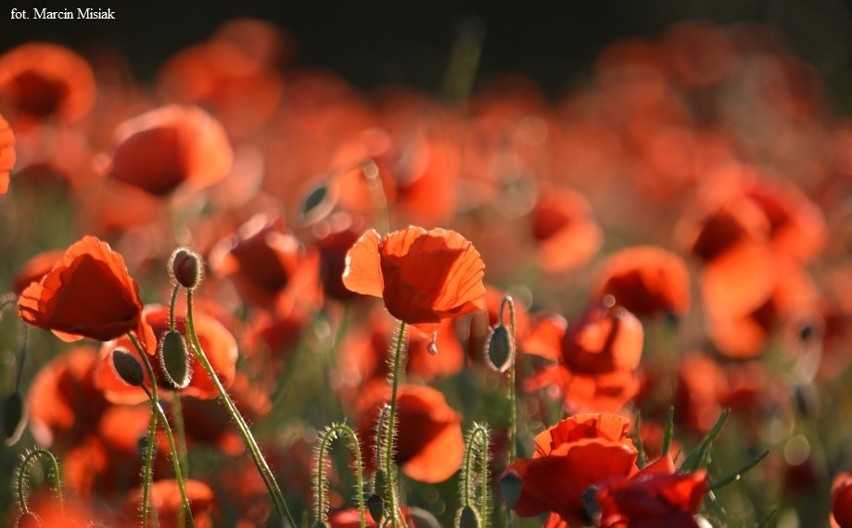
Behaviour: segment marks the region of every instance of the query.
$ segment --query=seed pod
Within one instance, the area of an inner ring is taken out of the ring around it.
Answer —
[[[193,252],[185,248],[179,248],[173,252],[169,262],[169,270],[174,280],[182,286],[188,289],[194,289],[200,284],[203,277],[203,267],[200,256]]]
[[[131,386],[142,387],[144,380],[144,375],[139,361],[127,350],[120,348],[116,348],[112,354],[112,365],[117,375],[126,383]]]
[[[188,352],[186,343],[182,334],[176,331],[168,331],[162,336],[159,354],[161,366],[167,382],[175,389],[178,390],[186,388],[191,380],[191,370],[189,364]]]
[[[515,346],[511,335],[507,327],[501,323],[494,327],[486,345],[485,354],[486,363],[489,367],[497,372],[502,373],[506,372],[511,366],[515,352]]]

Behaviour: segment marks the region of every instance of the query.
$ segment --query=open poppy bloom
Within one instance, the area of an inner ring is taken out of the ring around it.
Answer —
[[[428,231],[419,227],[411,226],[384,236],[373,230],[366,231],[348,252],[343,277],[344,286],[355,292],[381,298],[391,315],[426,332],[436,331],[442,319],[484,309],[484,264],[473,244],[456,232],[438,228]]]
[[[0,102],[7,103],[13,110],[14,115],[13,119],[25,116],[36,120],[53,116],[65,121],[73,121],[85,115],[92,107],[95,97],[95,86],[94,77],[90,66],[80,55],[60,45],[42,42],[24,44],[6,52],[0,58]]]
[[[708,486],[706,469],[702,469],[691,473],[680,473],[676,472],[672,458],[668,455],[650,464],[631,477],[621,476],[613,477],[600,484],[596,499],[601,509],[600,526],[604,528],[667,526],[671,527],[696,528],[700,526],[694,517],[701,505],[702,500]]]
[[[13,132],[7,121],[0,114],[0,195],[4,194],[8,191],[9,183],[9,176],[15,164],[16,158],[16,153],[14,148],[15,142],[15,137]]]
[[[29,285],[22,293],[18,301],[19,316],[26,322],[35,326],[53,331],[57,336],[66,341],[71,341],[86,337],[101,341],[111,340],[138,328],[142,312],[137,283],[129,276],[122,256],[96,237],[87,236],[70,246],[64,255],[40,281]]]
[[[429,483],[443,482],[457,472],[462,462],[464,451],[464,441],[461,426],[461,415],[451,408],[441,392],[428,386],[405,385],[400,387],[398,395],[398,435],[394,459],[404,474],[417,481]],[[368,410],[360,422],[359,437],[364,439],[365,447],[367,471],[375,467],[374,428],[382,406],[387,400],[387,387],[374,391],[372,404],[367,404]],[[372,386],[378,388],[378,383]]]
[[[534,516],[551,510],[570,526],[581,526],[590,522],[584,507],[583,495],[589,487],[611,477],[627,477],[637,471],[635,464],[638,453],[628,437],[629,421],[621,416],[603,413],[599,414],[578,414],[563,420],[535,437],[536,449],[532,459],[519,459],[505,471],[501,478],[504,490],[512,483],[521,483],[516,497],[506,497],[512,509],[520,516]]]
[[[600,248],[603,243],[603,233],[593,218],[590,204],[580,193],[566,188],[549,188],[542,191],[532,212],[532,234],[537,244],[537,260],[540,267],[546,271],[556,273],[570,270],[585,264]]]
[[[680,256],[658,247],[650,246],[638,246],[624,249],[610,255],[603,265],[598,277],[597,297],[602,298],[606,295],[613,295],[617,303],[638,316],[668,314],[683,316],[688,309],[690,300],[689,291],[690,287],[689,276],[685,262]]]
[[[203,188],[222,180],[232,168],[233,152],[225,130],[220,123],[199,107],[171,105],[155,109],[126,121],[118,126],[115,135],[116,148],[113,155],[111,175],[115,179],[139,188],[155,196],[165,196],[183,184],[193,189]]]
[[[214,318],[196,309],[194,313],[194,323],[200,344],[221,381],[226,388],[230,386],[234,379],[238,354],[236,340],[230,332]],[[100,364],[94,375],[96,384],[111,402],[126,404],[134,404],[149,400],[141,388],[129,385],[120,379],[112,366],[112,353],[120,348],[130,352],[142,365],[137,351],[127,336],[123,336],[115,340],[105,343],[101,350]],[[165,380],[160,361],[156,359],[161,352],[162,338],[168,330],[168,307],[159,305],[148,305],[143,312],[144,332],[138,336],[151,360],[158,386],[167,389],[173,388]],[[218,398],[219,394],[210,378],[193,353],[188,350],[189,371],[193,374],[188,386],[182,389],[182,394],[204,399]],[[185,334],[186,318],[175,314],[175,327],[178,332]],[[146,371],[144,377],[146,385],[151,385]]]

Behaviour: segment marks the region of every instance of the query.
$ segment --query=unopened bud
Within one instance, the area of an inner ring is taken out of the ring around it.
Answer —
[[[161,365],[163,371],[167,382],[175,389],[179,390],[187,387],[191,379],[191,370],[189,364],[188,352],[186,343],[182,334],[176,331],[168,331],[162,336],[159,356]]]
[[[144,376],[141,365],[129,351],[121,348],[116,348],[112,354],[112,364],[116,373],[123,381],[129,385],[139,387],[143,386]]]
[[[367,508],[374,521],[376,526],[380,526],[381,520],[384,514],[384,501],[382,497],[377,494],[373,494],[368,497],[366,502]]]
[[[481,524],[481,520],[480,515],[476,509],[469,505],[466,505],[460,509],[457,515],[455,526],[458,528],[480,528]]]
[[[487,366],[500,373],[504,373],[511,367],[515,351],[515,346],[511,335],[507,327],[503,324],[499,324],[493,328],[486,345],[486,352],[485,357]]]
[[[4,398],[0,407],[0,413],[2,413],[2,430],[4,442],[8,446],[15,444],[21,438],[26,421],[26,414],[24,408],[24,403],[20,393],[16,391]]]
[[[169,270],[175,281],[187,289],[194,289],[200,284],[203,277],[203,267],[200,256],[193,252],[185,248],[179,248],[173,252],[169,262]]]

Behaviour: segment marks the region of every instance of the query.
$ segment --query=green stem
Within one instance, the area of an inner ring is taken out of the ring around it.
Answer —
[[[327,523],[328,519],[327,481],[324,473],[326,456],[331,443],[342,435],[346,436],[350,447],[355,456],[356,482],[357,496],[361,528],[366,528],[366,506],[364,496],[364,485],[362,456],[359,442],[355,431],[346,424],[335,423],[328,427],[321,437],[316,459],[316,480],[315,484],[316,492],[316,517],[318,522]]]
[[[148,525],[150,512],[150,491],[152,480],[152,470],[156,429],[158,417],[156,413],[152,412],[147,435],[146,440],[145,450],[143,458],[142,479],[141,520],[141,525],[143,528]],[[145,358],[147,353],[141,345],[136,337],[132,332],[127,334],[142,359]],[[156,387],[156,381],[151,372],[149,372],[152,387]],[[156,397],[156,389],[153,389],[153,396]]]
[[[483,528],[487,528],[490,519],[489,502],[489,473],[488,469],[489,447],[489,431],[486,425],[474,423],[467,435],[461,479],[462,483],[462,506],[471,506],[475,498],[477,485],[475,481],[478,471],[479,481],[479,493],[478,502],[475,506],[480,516]]]
[[[162,423],[169,444],[170,452],[170,456],[184,509],[185,515],[181,520],[180,525],[183,526],[183,521],[188,517],[190,526],[195,527],[194,521],[185,487],[185,481],[174,440],[168,420],[163,411],[159,403],[158,391],[156,383],[155,373],[148,357],[141,345],[135,337],[130,334],[133,343],[139,353],[151,383],[151,387],[150,391],[143,383],[142,388],[148,396],[152,406],[152,415],[157,416]],[[156,424],[156,420],[152,420],[152,423]],[[153,437],[152,439],[151,445],[153,446]]]
[[[187,302],[186,328],[191,348],[196,358],[201,364],[214,384],[220,396],[220,400],[235,423],[246,445],[274,503],[277,512],[282,521],[289,522],[292,527],[297,526],[287,506],[277,482],[247,424],[221,382],[201,347],[194,325],[192,305],[192,290],[186,290]]]
[[[180,289],[180,285],[175,283],[172,293],[170,297],[169,312],[169,331],[176,331],[175,314],[175,309],[178,293]]]
[[[394,462],[397,396],[400,376],[400,369],[405,353],[405,338],[406,324],[403,320],[399,325],[393,350],[390,373],[391,392],[384,446],[385,450],[384,457],[385,470],[388,484],[387,499],[388,507],[391,517],[391,528],[397,528],[398,524],[396,488],[396,480],[394,474]]]
[[[509,464],[511,465],[516,460],[517,454],[517,414],[516,391],[516,353],[513,353],[511,360],[509,382],[509,400],[510,404],[509,423]],[[505,306],[509,306],[509,318],[510,338],[512,345],[512,350],[516,350],[516,316],[513,298],[507,294],[503,299],[500,310],[500,317],[502,321]]]
[[[30,512],[27,502],[27,492],[28,488],[26,480],[29,473],[29,469],[32,464],[37,458],[41,457],[46,459],[50,465],[50,475],[53,482],[54,491],[60,506],[60,514],[64,509],[64,505],[61,484],[60,471],[58,462],[55,456],[48,450],[39,446],[35,446],[25,454],[18,469],[16,494],[21,514],[26,514]]]
[[[177,452],[182,473],[185,479],[189,478],[188,455],[184,421],[182,411],[182,405],[179,392],[175,391],[172,397],[171,404],[171,412],[174,422],[174,433],[176,438]]]

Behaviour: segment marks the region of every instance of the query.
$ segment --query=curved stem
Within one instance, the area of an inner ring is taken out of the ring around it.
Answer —
[[[143,350],[139,350],[144,365],[148,374],[152,387],[150,391],[143,384],[142,388],[146,393],[151,401],[152,409],[152,413],[155,413],[161,421],[168,440],[170,451],[170,456],[173,466],[174,471],[185,513],[189,520],[189,524],[194,528],[194,521],[185,487],[184,479],[174,440],[171,431],[168,420],[159,403],[154,372],[150,362]]]
[[[187,302],[186,329],[191,350],[207,373],[219,393],[220,399],[230,416],[234,421],[246,445],[274,503],[276,510],[282,521],[289,522],[292,527],[298,526],[290,513],[277,482],[247,424],[219,379],[202,348],[195,330],[192,306],[192,290],[186,290]]]
[[[321,438],[316,459],[316,500],[317,506],[316,517],[319,522],[327,523],[328,515],[327,484],[324,471],[327,452],[332,442],[342,435],[346,435],[350,448],[355,456],[356,481],[360,528],[366,528],[366,506],[364,498],[364,485],[362,456],[359,442],[355,431],[346,424],[334,423],[326,429]]]
[[[405,353],[405,340],[406,322],[400,322],[395,341],[394,346],[390,372],[391,394],[385,436],[385,451],[384,456],[385,470],[388,483],[387,497],[391,519],[391,527],[397,528],[398,524],[396,486],[393,455],[395,451],[395,440],[397,397],[400,376],[400,369]]]
[[[474,422],[467,436],[462,471],[462,506],[470,506],[473,501],[477,486],[474,479],[479,471],[479,495],[476,509],[480,514],[483,528],[488,526],[489,512],[489,481],[488,462],[489,432],[487,426]]]
[[[29,469],[32,464],[37,458],[41,457],[46,459],[50,465],[50,474],[53,481],[53,486],[60,508],[61,514],[64,508],[59,465],[55,456],[48,450],[40,446],[36,446],[27,452],[26,452],[18,469],[16,481],[16,493],[19,507],[22,514],[26,514],[30,512],[27,502],[27,484],[25,481],[29,473]]]

